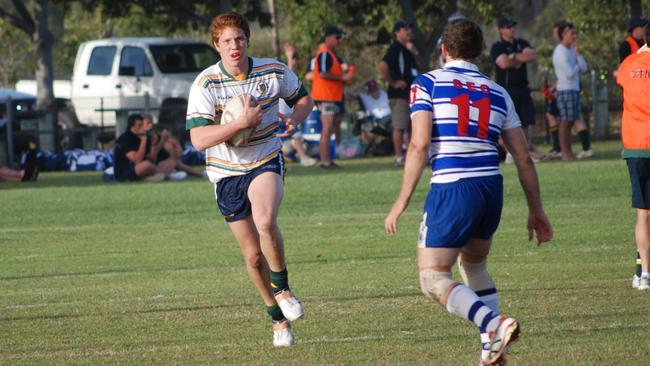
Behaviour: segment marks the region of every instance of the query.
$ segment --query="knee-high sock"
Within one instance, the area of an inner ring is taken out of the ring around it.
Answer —
[[[482,334],[490,331],[494,331],[498,325],[500,317],[481,301],[474,291],[460,283],[452,289],[447,297],[446,307],[449,312],[457,315],[474,323]]]

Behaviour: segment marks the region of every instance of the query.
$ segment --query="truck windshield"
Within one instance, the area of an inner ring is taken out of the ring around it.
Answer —
[[[215,50],[204,44],[196,43],[198,44],[155,45],[151,45],[150,50],[158,67],[162,73],[194,73],[199,72],[211,65],[215,64],[219,59]]]

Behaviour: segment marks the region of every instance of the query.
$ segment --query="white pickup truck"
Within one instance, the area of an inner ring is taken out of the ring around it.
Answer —
[[[120,133],[125,128],[124,123],[128,114],[133,112],[150,110],[154,116],[158,116],[158,123],[181,137],[184,130],[185,113],[190,86],[199,72],[218,61],[218,55],[212,47],[201,41],[153,38],[111,38],[89,41],[80,45],[76,57],[71,80],[54,80],[54,94],[57,100],[70,100],[73,112],[59,113],[59,127],[79,130],[80,126],[102,126]],[[21,80],[16,85],[16,90],[35,95],[37,90],[35,80]]]

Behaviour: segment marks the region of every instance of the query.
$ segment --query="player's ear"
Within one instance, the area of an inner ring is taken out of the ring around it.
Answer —
[[[447,46],[443,43],[442,43],[440,47],[441,53],[442,56],[445,61],[446,63],[447,61],[447,59],[448,55],[449,55]]]

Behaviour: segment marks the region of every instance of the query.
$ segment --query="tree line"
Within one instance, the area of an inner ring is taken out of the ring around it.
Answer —
[[[208,27],[212,18],[221,12],[233,10],[243,13],[261,29],[274,30],[275,39],[264,37],[251,45],[253,55],[278,57],[279,42],[292,41],[300,52],[300,67],[304,67],[316,49],[326,24],[336,24],[348,33],[341,50],[342,56],[359,67],[359,79],[376,78],[379,59],[392,39],[392,24],[400,18],[415,23],[414,40],[426,64],[433,68],[437,55],[435,45],[449,17],[454,14],[461,14],[483,25],[487,39],[494,39],[497,20],[502,16],[510,16],[519,22],[518,33],[528,39],[538,50],[538,70],[550,71],[550,56],[554,44],[551,33],[552,24],[559,19],[566,19],[576,24],[584,55],[592,68],[610,70],[616,69],[618,44],[624,39],[630,16],[647,14],[650,10],[650,0],[613,1],[609,0],[531,0],[525,1],[503,0],[349,0],[344,2],[331,0],[242,0],[234,2],[227,0],[198,1],[138,0],[81,0],[75,1],[53,0],[0,0],[0,41],[5,47],[0,62],[0,85],[10,88],[18,78],[32,75],[39,83],[38,105],[43,109],[52,105],[52,81],[54,76],[65,77],[71,74],[78,45],[86,40],[116,36],[159,36],[193,38],[210,42]],[[486,58],[480,64],[488,74],[492,63]]]

